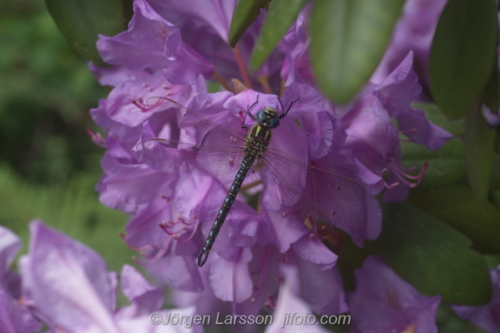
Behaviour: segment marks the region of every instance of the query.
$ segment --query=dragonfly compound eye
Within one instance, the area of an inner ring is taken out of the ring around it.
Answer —
[[[268,107],[267,107],[260,111],[256,114],[256,118],[259,124],[270,128],[274,128],[278,127],[280,122],[275,109]]]
[[[280,125],[280,121],[279,118],[273,118],[269,120],[268,120],[266,124],[267,127],[271,128],[275,128],[279,126]]]

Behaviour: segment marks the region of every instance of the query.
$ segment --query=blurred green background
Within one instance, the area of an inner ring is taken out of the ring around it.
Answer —
[[[47,224],[77,239],[91,247],[103,256],[112,270],[120,270],[123,263],[131,263],[132,251],[127,248],[120,237],[125,228],[127,217],[122,213],[103,206],[99,201],[95,187],[102,172],[99,162],[105,149],[95,145],[85,130],[100,131],[89,116],[89,109],[96,107],[99,99],[106,96],[110,89],[99,86],[82,59],[74,52],[63,38],[41,0],[1,1],[0,4],[0,105],[0,224],[11,229],[23,239],[23,254],[27,251],[29,235],[27,225],[33,218],[40,218]]]

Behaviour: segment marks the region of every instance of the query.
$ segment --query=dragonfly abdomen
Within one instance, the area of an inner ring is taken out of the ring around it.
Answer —
[[[225,220],[247,174],[256,159],[256,154],[246,154],[242,161],[238,172],[219,211],[211,230],[207,238],[203,249],[198,258],[198,266],[200,267],[204,265],[208,257],[208,255]]]

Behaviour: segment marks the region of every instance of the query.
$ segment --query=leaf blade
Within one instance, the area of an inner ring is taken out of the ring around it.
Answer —
[[[497,21],[496,6],[493,0],[478,1],[468,0],[450,0],[445,7],[438,22],[431,48],[429,61],[431,90],[435,100],[447,117],[452,118],[458,118],[473,110],[475,106],[479,101],[483,90],[489,78],[493,66],[497,37]]]
[[[440,294],[444,300],[456,304],[479,305],[487,303],[491,297],[492,287],[488,267],[482,257],[468,248],[469,240],[457,231],[407,203],[387,204],[384,214],[383,230],[379,238],[373,243],[386,262],[404,279],[420,290],[431,295]]]
[[[110,36],[114,36],[127,28],[127,23],[131,17],[125,16],[131,13],[130,8],[120,0],[110,0],[106,1],[94,0],[81,1],[75,0],[45,0],[46,5],[59,30],[68,42],[84,60],[91,61],[95,64],[102,66],[106,65],[101,59],[96,47],[96,42],[99,34]]]
[[[486,253],[500,254],[500,211],[490,204],[483,206],[478,204],[473,198],[473,193],[467,186],[455,184],[451,186],[438,189],[428,190],[418,190],[412,191],[409,198],[409,202],[425,212],[435,217],[456,229],[471,239],[473,248]]]
[[[239,40],[246,30],[253,22],[259,15],[259,9],[266,7],[271,0],[239,0],[234,11],[232,19],[230,24],[229,33],[228,39],[230,46],[234,48]]]
[[[339,104],[345,104],[356,94],[367,81],[381,59],[403,5],[405,1],[381,0],[376,1],[366,0],[318,0],[313,3],[311,18],[311,62],[316,74],[318,85],[331,100]]]
[[[490,185],[494,155],[494,150],[496,133],[495,130],[489,127],[483,117],[478,109],[468,113],[465,119],[465,130],[464,134],[465,152],[465,162],[469,183],[474,193],[475,199],[483,205],[487,203]]]
[[[250,69],[254,71],[258,70],[296,19],[301,9],[307,2],[307,0],[273,0],[269,5],[268,11],[259,35],[254,47],[250,60]]]

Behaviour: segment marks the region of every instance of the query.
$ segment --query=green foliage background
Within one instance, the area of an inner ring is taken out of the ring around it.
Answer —
[[[126,247],[119,235],[124,231],[127,218],[123,213],[104,207],[99,201],[95,187],[102,172],[99,162],[104,150],[94,144],[85,132],[87,128],[98,131],[89,114],[89,109],[96,106],[99,99],[107,96],[107,89],[99,86],[82,59],[73,51],[62,36],[41,0],[25,0],[0,3],[0,77],[0,202],[0,224],[9,228],[23,239],[23,253],[27,251],[28,231],[27,225],[33,218],[40,218],[47,224],[91,247],[103,256],[112,270],[120,270],[123,263],[131,263],[132,251]]]

